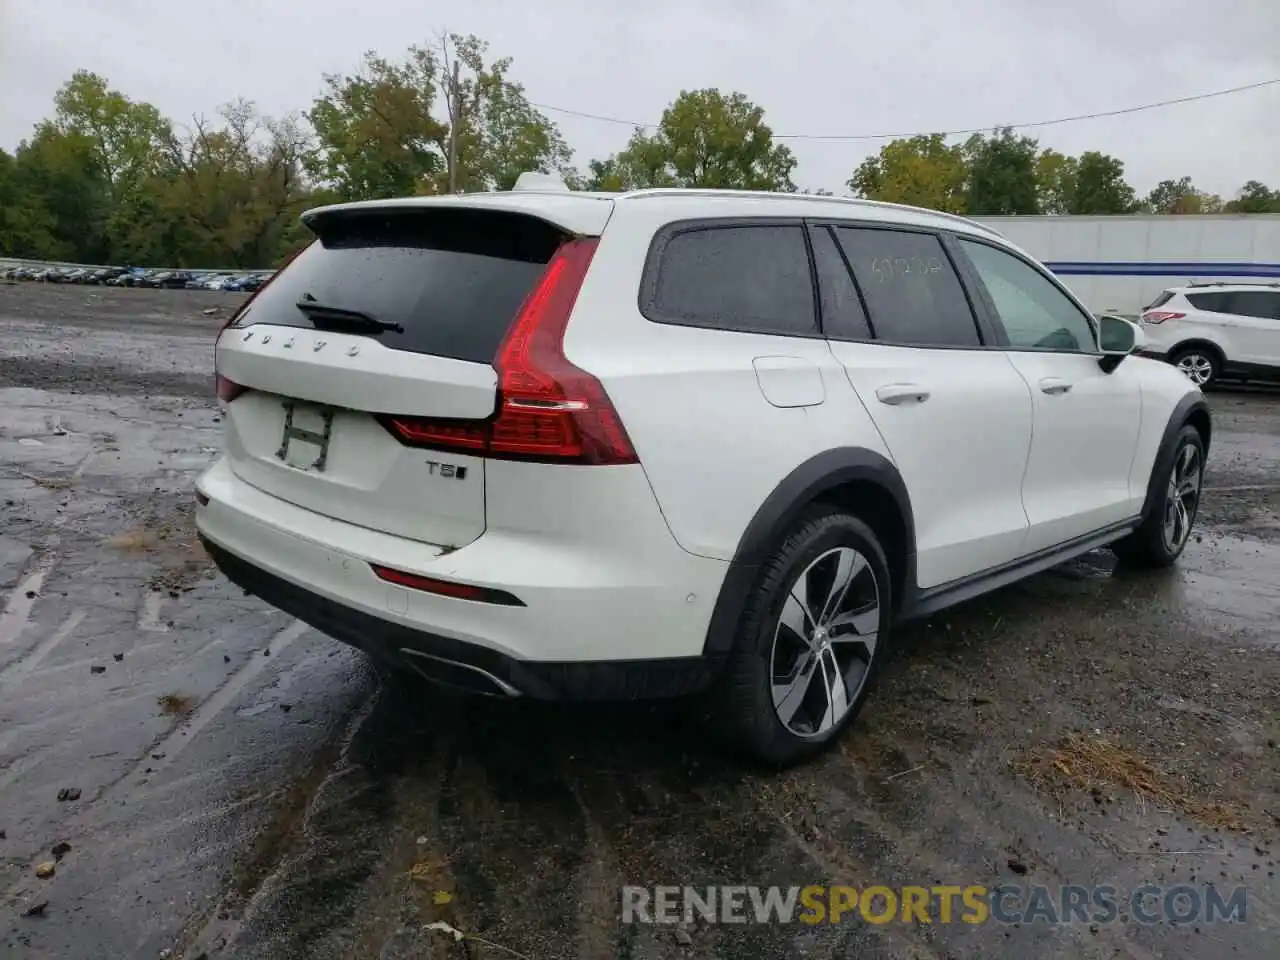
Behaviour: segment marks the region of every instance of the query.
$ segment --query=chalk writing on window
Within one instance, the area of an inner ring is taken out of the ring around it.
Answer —
[[[880,257],[872,259],[870,265],[871,274],[879,283],[886,283],[911,277],[922,278],[942,271],[943,267],[940,258],[932,257]]]

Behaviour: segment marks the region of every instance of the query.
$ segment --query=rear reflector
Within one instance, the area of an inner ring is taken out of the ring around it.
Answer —
[[[246,388],[215,372],[215,380],[217,399],[223,402],[229,403],[245,392]]]
[[[523,304],[499,348],[493,364],[498,374],[498,408],[495,416],[485,421],[452,421],[410,417],[381,417],[382,424],[405,444],[503,459],[595,465],[637,463],[638,459],[624,427],[601,382],[568,361],[562,349],[565,329],[598,243],[598,238],[577,238],[562,245]]]
[[[472,601],[511,606],[526,606],[523,602],[513,595],[505,591],[441,580],[397,570],[371,563],[372,571],[382,580],[401,586],[429,593]]]
[[[457,421],[451,420],[381,416],[381,423],[407,445],[471,453],[482,457],[488,448],[489,438],[489,425],[487,421]]]
[[[1152,311],[1147,313],[1143,314],[1142,319],[1143,323],[1155,325],[1165,322],[1167,320],[1183,319],[1186,313],[1176,312]]]

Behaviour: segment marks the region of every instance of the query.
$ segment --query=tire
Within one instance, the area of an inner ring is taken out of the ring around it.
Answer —
[[[1205,460],[1203,443],[1199,433],[1193,426],[1185,425],[1173,440],[1171,454],[1157,458],[1156,468],[1161,476],[1151,479],[1155,493],[1149,513],[1135,531],[1113,545],[1113,550],[1121,561],[1133,566],[1152,568],[1168,567],[1175,563],[1187,544],[1198,512]]]
[[[813,756],[833,741],[859,713],[885,654],[892,615],[891,583],[886,555],[872,530],[858,518],[833,508],[821,507],[806,512],[761,567],[759,578],[740,615],[734,647],[722,678],[716,705],[717,719],[733,745],[766,764],[786,766]],[[823,613],[822,606],[839,594],[839,599]],[[838,671],[842,681],[838,688],[833,681]],[[804,599],[810,613],[801,612]]]
[[[1198,346],[1191,346],[1175,350],[1170,356],[1168,362],[1178,368],[1194,383],[1202,389],[1216,383],[1221,374],[1222,366],[1222,358],[1211,348]]]

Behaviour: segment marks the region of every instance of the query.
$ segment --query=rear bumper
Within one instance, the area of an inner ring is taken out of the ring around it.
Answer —
[[[632,496],[627,525],[629,550],[609,545],[607,533],[593,543],[490,532],[454,552],[344,523],[281,501],[239,480],[224,458],[200,478],[197,524],[203,543],[223,573],[236,584],[325,633],[391,663],[473,691],[548,699],[605,700],[673,696],[706,687],[714,677],[721,661],[701,656],[711,613],[728,564],[689,555],[677,546],[658,513],[652,537],[645,532],[643,502]],[[505,591],[520,599],[524,606],[494,604],[410,589],[378,578],[371,563],[426,577]]]
[[[703,690],[714,681],[722,662],[704,656],[640,661],[558,662],[521,661],[489,648],[416,629],[356,610],[274,575],[237,556],[202,536],[201,541],[222,573],[236,585],[333,638],[357,648],[388,665],[410,670],[436,682],[471,693],[558,701],[619,700],[671,697]]]

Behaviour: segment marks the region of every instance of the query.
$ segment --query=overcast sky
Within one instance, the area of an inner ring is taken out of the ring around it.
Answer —
[[[366,49],[391,57],[442,28],[487,38],[492,54],[514,57],[513,74],[534,102],[636,121],[654,121],[680,89],[712,86],[742,91],[763,107],[777,134],[862,134],[922,132],[1036,120],[1121,108],[1280,77],[1280,0],[917,0],[899,5],[885,0],[573,0],[471,0],[450,4],[409,0],[0,0],[0,145],[11,150],[52,107],[53,92],[79,67],[95,71],[134,99],[150,101],[177,122],[245,96],[270,114],[307,109],[321,87],[323,73],[353,71]],[[1251,177],[1280,188],[1280,84],[1251,92],[1114,118],[1071,123],[1029,131],[1061,152],[1099,149],[1124,160],[1130,182],[1142,193],[1162,179],[1190,175],[1198,186],[1228,196]],[[841,191],[854,166],[883,141],[828,142],[788,141],[799,160],[797,183]],[[549,112],[583,164],[623,147],[629,127]]]

